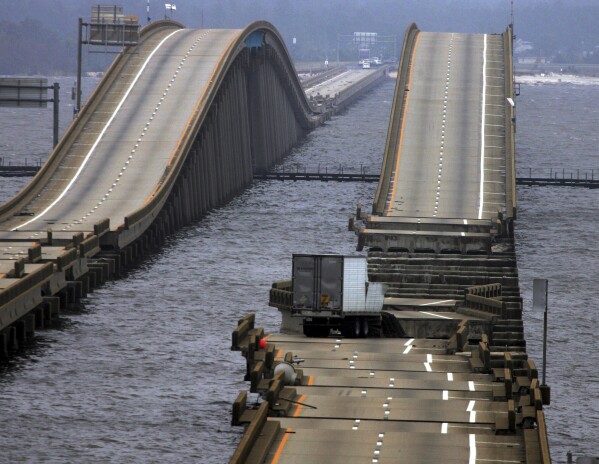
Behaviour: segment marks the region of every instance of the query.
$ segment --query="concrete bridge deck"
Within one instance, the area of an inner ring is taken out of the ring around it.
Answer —
[[[513,115],[511,81],[511,30],[502,36],[421,33],[413,25],[406,35],[382,173],[371,216],[359,211],[354,219],[360,247],[368,246],[370,279],[389,284],[389,297],[395,299],[375,337],[363,340],[343,339],[336,332],[319,339],[298,335],[287,318],[282,334],[269,335],[265,348],[259,344],[264,335],[251,318],[241,320],[231,345],[245,354],[250,391],[263,395],[259,407],[247,407],[247,393],[241,393],[233,408],[233,423],[248,427],[232,462],[395,462],[403,457],[418,462],[550,462],[542,407],[549,391],[538,384],[538,370],[526,354],[511,224],[515,214],[513,162]],[[226,201],[251,182],[253,171],[268,169],[306,132],[328,118],[328,109],[314,108],[301,87],[278,32],[262,21],[235,31],[189,31],[170,21],[160,21],[142,32],[142,45],[120,56],[45,165],[22,193],[0,208],[0,238],[3,248],[0,284],[0,352],[6,354],[69,305],[162,242],[173,231]],[[282,360],[296,366],[297,379],[290,381],[273,371]],[[422,312],[422,301],[439,303]],[[342,98],[348,102],[360,84]],[[455,313],[453,318],[436,309]]]
[[[388,285],[380,327],[373,325],[367,339],[346,338],[333,328],[324,339],[303,336],[301,317],[292,317],[293,296],[291,280],[273,283],[270,304],[282,312],[281,334],[267,334],[255,327],[252,314],[241,320],[233,334],[232,349],[240,350],[246,359],[250,392],[259,393],[263,400],[259,408],[247,407],[247,393],[242,392],[233,406],[233,424],[248,426],[231,463],[278,463],[323,462],[355,463],[430,462],[509,462],[550,463],[550,458],[542,406],[548,403],[548,387],[539,385],[537,368],[526,354],[512,225],[515,214],[513,154],[513,103],[510,28],[504,35],[425,33],[412,26],[408,29],[402,53],[383,166],[371,215],[359,206],[349,225],[358,234],[358,249],[368,248],[368,280]]]
[[[332,113],[384,78],[384,71],[335,82],[335,106],[321,107],[308,100],[278,32],[267,22],[256,22],[237,30],[186,30],[181,24],[166,20],[152,23],[142,30],[139,46],[127,48],[118,56],[46,162],[22,192],[0,207],[0,247],[2,251],[0,302],[0,355],[6,355],[70,304],[166,239],[167,234],[203,216],[209,209],[223,204],[252,183],[254,171],[266,170],[283,157],[305,133],[325,121]]]

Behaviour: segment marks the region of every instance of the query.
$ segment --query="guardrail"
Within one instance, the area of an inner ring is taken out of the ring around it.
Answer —
[[[576,180],[599,181],[599,169],[564,168],[532,168],[519,168],[516,172],[517,178],[531,178],[562,180]]]
[[[325,71],[320,73],[313,77],[301,81],[301,86],[305,89],[313,87],[346,71],[348,69],[344,66],[335,66]]]
[[[77,118],[73,120],[45,163],[30,182],[14,197],[0,206],[0,219],[9,217],[20,210],[34,198],[48,182],[53,175],[80,133],[83,129],[113,84],[120,77],[120,72],[132,58],[135,59],[135,55],[128,52],[131,47],[127,47],[124,53],[118,54],[95,89],[79,112]],[[181,24],[171,20],[161,20],[150,24],[141,30],[140,42],[147,40],[155,33],[166,27],[184,28]]]
[[[503,316],[505,309],[505,304],[501,299],[501,295],[502,287],[500,283],[491,284],[465,288],[465,306],[468,308],[487,313],[491,315]]]
[[[386,200],[390,187],[391,179],[391,175],[395,168],[395,159],[397,155],[396,147],[400,137],[400,129],[403,122],[407,85],[408,84],[412,58],[419,30],[413,22],[407,29],[402,47],[400,63],[399,64],[397,81],[387,137],[381,177],[375,196],[372,210],[374,214],[383,214]]]
[[[247,26],[244,30],[225,52],[213,73],[210,86],[202,101],[190,118],[191,123],[181,138],[178,151],[174,156],[165,173],[161,184],[150,201],[145,205],[125,217],[124,228],[130,229],[143,220],[149,218],[148,224],[155,218],[170,194],[182,169],[187,156],[203,123],[206,118],[221,85],[228,71],[238,56],[245,48],[245,39],[253,33],[259,31],[265,33],[265,53],[276,54],[281,66],[286,69],[286,78],[283,84],[291,93],[298,118],[305,127],[314,127],[320,120],[314,116],[290,59],[288,52],[281,37],[271,24],[264,21],[257,21]],[[284,72],[279,68],[279,75]]]
[[[516,182],[515,155],[516,108],[514,104],[506,102],[505,107],[505,126],[506,166],[506,214],[508,219],[517,219],[517,198],[515,186]],[[514,97],[513,56],[513,30],[511,24],[503,35],[504,43],[505,69],[505,77],[504,81],[506,98],[511,99],[511,102],[515,102]]]

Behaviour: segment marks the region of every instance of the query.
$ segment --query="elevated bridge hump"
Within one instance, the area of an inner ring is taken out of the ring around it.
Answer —
[[[171,191],[191,150],[199,150],[197,136],[207,119],[211,111],[245,113],[234,118],[226,114],[228,129],[242,132],[240,143],[246,148],[237,150],[249,159],[241,163],[248,172],[238,177],[251,180],[251,168],[261,160],[251,159],[253,146],[263,142],[272,128],[260,127],[262,133],[245,128],[255,122],[251,112],[261,113],[263,103],[250,102],[247,89],[251,85],[260,87],[260,80],[276,79],[281,89],[272,91],[286,103],[287,120],[289,137],[283,142],[289,146],[302,131],[314,126],[319,118],[312,112],[278,32],[268,22],[254,22],[244,29],[228,30],[189,30],[174,21],[159,21],[142,30],[141,43],[135,48],[128,48],[118,57],[69,129],[46,164],[28,186],[15,198],[0,208],[0,229],[5,240],[12,231],[33,240],[49,228],[66,233],[92,232],[94,224],[109,218],[112,232],[120,229],[120,246],[136,239],[158,214]],[[235,94],[236,108],[223,108],[226,97],[219,93],[223,87]],[[276,63],[268,68],[269,75],[261,75],[264,66],[252,63],[252,55]],[[279,151],[286,147],[274,147]]]
[[[414,27],[407,35],[394,102],[394,113],[390,127],[383,170],[389,178],[382,178],[374,208],[376,213],[388,216],[432,217],[478,219],[493,219],[507,212],[506,199],[509,172],[506,162],[510,154],[506,148],[506,132],[511,130],[512,119],[506,119],[509,102],[512,74],[506,55],[504,35],[443,33],[421,32]]]
[[[375,215],[396,218],[399,224],[407,218],[463,220],[465,225],[471,220],[485,220],[498,225],[491,233],[502,234],[511,228],[507,224],[515,215],[513,143],[514,124],[511,55],[511,28],[504,34],[423,33],[413,24],[407,31],[400,64],[382,171],[373,207]],[[473,248],[488,249],[490,243],[478,243]],[[471,251],[457,245],[448,244],[448,248]],[[396,243],[393,247],[413,249]],[[465,229],[457,237],[468,235]]]

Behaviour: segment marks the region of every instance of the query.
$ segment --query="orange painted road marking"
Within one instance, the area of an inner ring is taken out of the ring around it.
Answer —
[[[293,417],[298,417],[301,412],[301,411],[303,408],[304,407],[300,404],[299,404],[296,409],[293,415]],[[304,394],[297,400],[297,403],[302,403],[306,397],[308,395]]]
[[[290,435],[293,431],[290,427],[285,430],[285,434],[280,443],[274,456],[271,464],[276,464],[278,461],[281,455],[283,449]]]
[[[405,116],[407,115],[409,100],[410,92],[407,92],[406,100],[401,122],[400,133],[398,148],[395,163],[395,169],[392,194],[387,213],[389,213],[389,211],[394,202],[396,192],[398,175],[399,169],[399,163],[401,155],[401,151],[405,121]],[[410,89],[411,85],[412,77],[412,73],[414,68],[413,64],[420,36],[420,33],[418,33],[414,46],[414,50],[410,62],[410,70],[407,84],[407,88]]]
[[[310,386],[312,386],[314,381],[314,377],[313,376],[309,376],[307,385]]]
[[[282,349],[278,349],[275,355],[275,359],[279,359],[283,351]]]

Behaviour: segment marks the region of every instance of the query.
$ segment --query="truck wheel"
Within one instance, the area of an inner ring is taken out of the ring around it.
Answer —
[[[367,338],[369,334],[369,325],[368,318],[364,317],[360,318],[359,317],[360,323],[360,337],[365,338]]]
[[[343,319],[341,326],[341,332],[344,337],[349,338],[360,338],[361,329],[360,318],[356,317],[347,317]]]

